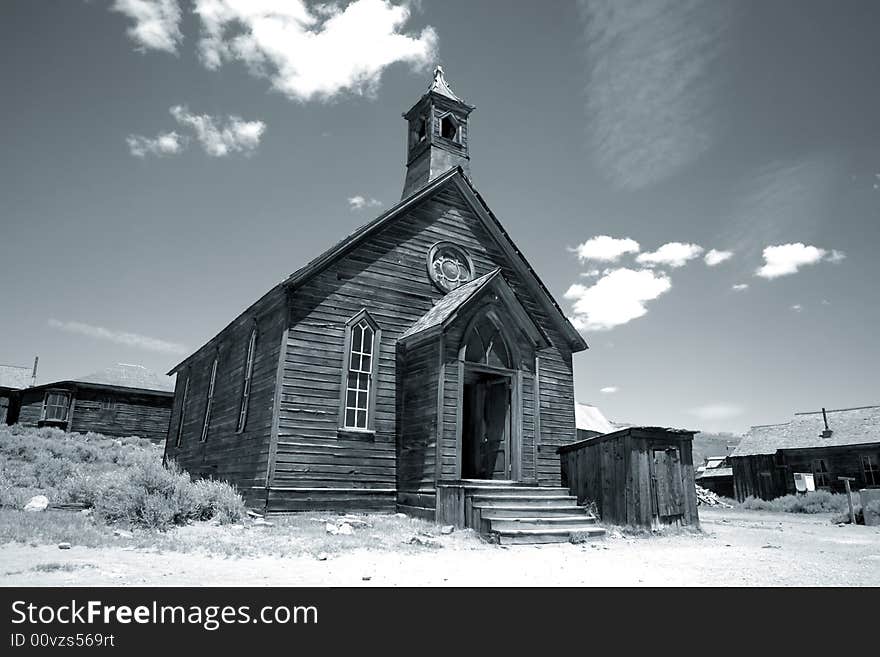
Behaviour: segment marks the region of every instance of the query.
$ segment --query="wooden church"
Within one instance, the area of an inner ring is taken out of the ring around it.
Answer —
[[[406,114],[409,156],[401,201],[279,283],[172,371],[178,378],[165,455],[195,475],[221,478],[236,484],[251,504],[272,512],[307,510],[394,510],[504,534],[513,542],[589,528],[592,519],[560,485],[560,446],[576,440],[572,355],[588,347],[472,184],[469,175],[469,116],[474,108],[455,95],[438,66],[428,89]]]

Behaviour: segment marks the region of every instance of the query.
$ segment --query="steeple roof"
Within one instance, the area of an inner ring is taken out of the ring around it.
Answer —
[[[458,102],[464,103],[464,101],[455,94],[446,80],[442,66],[438,64],[435,68],[432,81],[429,87],[428,91],[442,95]]]

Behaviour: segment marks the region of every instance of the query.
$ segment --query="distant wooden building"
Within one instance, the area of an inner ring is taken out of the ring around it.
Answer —
[[[592,436],[559,448],[562,470],[562,482],[580,503],[595,502],[603,522],[626,526],[654,528],[664,525],[699,525],[697,509],[692,450],[693,431],[652,427],[628,427],[606,434]]]
[[[734,497],[733,474],[732,467],[728,456],[714,456],[706,458],[706,463],[697,469],[695,480],[696,484],[719,495],[730,498]]]
[[[16,421],[18,414],[19,399],[20,391],[32,384],[32,368],[6,365],[0,365],[0,425],[12,424]]]
[[[439,485],[467,487],[469,481],[517,487],[514,495],[525,500],[533,488],[560,487],[560,463],[556,448],[575,439],[572,356],[587,346],[468,178],[470,106],[453,94],[439,68],[429,89],[406,114],[409,153],[402,200],[278,284],[171,372],[177,374],[174,410],[165,452],[193,474],[219,477],[237,484],[250,501],[273,511],[320,509],[399,510],[434,518]],[[561,488],[558,500],[578,510]],[[483,498],[497,490],[483,486]]]
[[[735,495],[739,501],[751,496],[767,500],[796,492],[794,473],[812,473],[816,489],[842,492],[845,488],[840,476],[855,478],[852,488],[880,488],[880,405],[814,412],[796,413],[792,421],[781,424],[754,426],[745,435],[731,456]]]
[[[173,401],[170,380],[163,380],[144,368],[134,365],[119,365],[79,379],[59,381],[28,388],[19,392],[19,410],[17,423],[26,426],[50,426],[77,433],[95,432],[117,437],[136,435],[157,442],[164,441],[167,435]]]

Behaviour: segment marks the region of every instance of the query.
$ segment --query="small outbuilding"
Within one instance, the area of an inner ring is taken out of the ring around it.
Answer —
[[[699,525],[692,453],[692,441],[695,431],[654,427],[627,427],[610,433],[586,438],[557,449],[561,457],[562,482],[577,499],[579,504],[595,502],[601,520],[612,524],[651,528],[663,525]]]
[[[167,435],[173,401],[173,380],[158,375],[138,365],[120,364],[75,380],[64,380],[32,387],[19,391],[20,406],[17,422],[25,426],[52,426],[71,432],[85,433],[90,431],[116,437],[136,435],[157,442],[163,441]]]
[[[17,419],[20,391],[32,384],[32,373],[31,368],[7,365],[0,365],[0,425],[13,424]]]
[[[734,497],[733,471],[730,462],[729,457],[725,456],[706,457],[706,463],[697,470],[695,479],[698,486],[713,492],[718,495],[730,498]]]

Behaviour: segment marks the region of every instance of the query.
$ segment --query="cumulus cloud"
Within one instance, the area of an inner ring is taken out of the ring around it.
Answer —
[[[640,249],[639,243],[629,238],[616,238],[605,235],[600,235],[591,238],[577,246],[574,250],[581,261],[615,262],[622,256],[629,253],[638,253]]]
[[[713,403],[695,408],[688,411],[690,414],[707,421],[722,420],[733,418],[743,414],[744,410],[741,406],[735,404],[725,403]]]
[[[640,254],[636,259],[638,263],[649,265],[664,265],[673,268],[678,268],[683,266],[689,261],[700,256],[704,249],[700,245],[677,242],[670,242],[663,245],[654,252]]]
[[[157,50],[176,54],[178,45],[183,37],[179,27],[181,19],[181,10],[177,0],[116,0],[111,6],[111,10],[125,15],[133,21],[134,25],[128,28],[127,32],[129,36],[137,45],[137,50],[144,52],[150,50]]]
[[[616,393],[619,389],[619,387],[615,386],[607,386],[600,389],[600,392],[604,394],[611,394]]]
[[[712,249],[703,257],[706,265],[713,267],[730,259],[733,255],[733,251],[727,251]]]
[[[126,142],[132,155],[136,157],[143,158],[149,154],[159,156],[175,155],[183,151],[187,144],[187,140],[176,132],[172,131],[158,134],[155,138],[148,138],[143,136],[131,134],[126,138]]]
[[[586,105],[592,151],[600,167],[618,187],[626,189],[643,188],[673,175],[698,158],[714,143],[718,130],[713,108],[716,90],[723,78],[723,69],[715,65],[723,50],[731,17],[731,4],[697,0],[581,0],[589,76],[586,86]]]
[[[800,312],[803,310],[803,306],[800,304],[793,304],[790,309],[796,312]]]
[[[61,321],[53,318],[48,320],[48,325],[53,328],[70,333],[82,335],[123,345],[166,354],[182,355],[188,352],[187,348],[183,345],[134,333],[118,331],[99,326],[92,325],[75,321]]]
[[[820,262],[827,253],[825,249],[801,243],[789,243],[765,247],[763,251],[764,264],[756,270],[756,276],[768,279],[772,279],[796,273],[802,267]]]
[[[834,263],[838,263],[845,259],[847,255],[843,252],[835,249],[833,249],[827,259],[830,262]]]
[[[394,5],[388,0],[355,0],[344,7],[331,3],[308,6],[305,0],[278,2],[243,0],[195,0],[194,10],[201,22],[200,57],[208,69],[217,69],[227,62],[242,61],[252,74],[269,80],[273,88],[292,99],[303,101],[314,99],[329,100],[344,92],[362,95],[373,94],[378,87],[384,69],[394,63],[406,63],[419,70],[436,60],[437,34],[431,26],[418,33],[401,31],[412,15],[409,3]]]
[[[266,129],[266,124],[261,121],[246,121],[237,116],[231,115],[224,119],[205,114],[200,115],[189,112],[186,106],[177,105],[170,108],[170,112],[178,123],[192,130],[196,139],[208,155],[216,157],[223,157],[235,152],[250,153],[257,148]]]
[[[361,195],[356,195],[348,198],[348,202],[351,210],[354,211],[366,208],[374,208],[379,207],[383,204],[375,198],[368,198]]]
[[[648,312],[645,303],[655,299],[672,288],[668,277],[661,273],[650,270],[636,270],[628,268],[617,268],[609,271],[591,286],[574,284],[565,292],[565,297],[573,302],[573,316],[571,320],[574,326],[580,330],[608,330],[642,316]]]
[[[739,283],[741,284],[736,284],[732,285],[732,290],[737,291],[743,291],[749,288],[749,285],[745,283]]]

